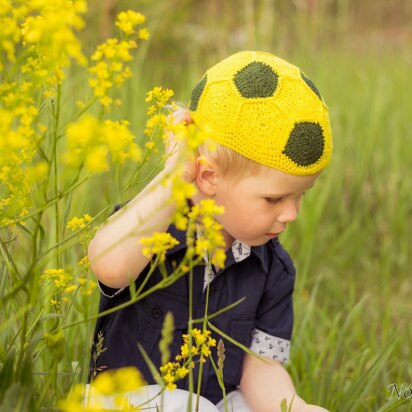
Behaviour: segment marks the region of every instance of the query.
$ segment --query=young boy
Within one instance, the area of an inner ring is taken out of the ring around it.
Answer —
[[[211,274],[205,273],[205,266],[195,266],[193,273],[193,318],[202,318],[205,310],[205,285],[209,282],[208,312],[212,313],[245,296],[244,302],[212,319],[215,326],[265,359],[254,357],[225,340],[224,380],[226,391],[235,403],[234,411],[279,411],[282,399],[286,398],[289,404],[294,396],[292,411],[326,411],[320,407],[308,405],[296,395],[292,381],[282,364],[288,361],[293,323],[292,297],[295,275],[293,264],[276,237],[298,216],[302,194],[311,187],[331,158],[332,142],[327,108],[314,84],[296,67],[268,53],[256,52],[240,52],[229,57],[207,71],[192,93],[189,111],[175,112],[175,122],[193,123],[216,144],[216,150],[209,150],[206,145],[199,147],[199,157],[186,166],[184,179],[196,186],[197,192],[191,199],[192,205],[209,198],[224,207],[224,213],[216,219],[222,224],[227,256],[224,268],[213,269]],[[135,279],[136,288],[149,276],[144,291],[164,278],[158,269],[149,274],[150,260],[142,254],[141,238],[168,231],[180,243],[166,253],[166,270],[170,274],[184,257],[186,250],[186,233],[170,224],[176,207],[167,202],[171,197],[171,185],[160,184],[179,161],[176,153],[167,159],[165,169],[139,194],[108,220],[91,242],[88,253],[92,269],[99,281],[101,292],[100,312],[128,302],[130,278]],[[172,311],[176,328],[171,348],[172,356],[179,352],[182,334],[186,332],[188,316],[188,276],[134,304],[98,320],[95,331],[103,336],[105,350],[97,359],[96,368],[116,368],[133,365],[140,369],[149,383],[154,381],[136,346],[139,341],[157,367],[161,364],[158,344],[165,313]],[[203,372],[201,394],[216,404],[223,396],[210,362],[205,362]],[[177,381],[179,388],[187,389],[187,380]]]

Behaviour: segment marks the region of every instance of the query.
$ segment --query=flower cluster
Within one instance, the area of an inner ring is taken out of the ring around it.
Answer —
[[[22,217],[27,213],[30,203],[29,195],[31,186],[35,181],[40,182],[44,180],[48,170],[47,165],[43,160],[33,164],[36,146],[41,140],[40,136],[34,127],[38,114],[38,109],[35,107],[33,97],[30,95],[33,83],[26,83],[12,82],[0,85],[0,191],[2,195],[0,202],[0,224],[4,225],[13,222],[14,219]]]
[[[93,389],[99,393],[104,395],[108,395],[125,392],[136,390],[145,384],[140,371],[134,367],[126,367],[119,369],[106,371],[99,374],[94,380],[92,384]]]
[[[45,135],[46,128],[39,123],[39,98],[54,94],[49,90],[60,84],[64,76],[63,70],[70,65],[73,59],[80,64],[86,64],[86,59],[81,51],[81,44],[75,35],[84,25],[81,15],[86,11],[86,0],[58,0],[51,2],[44,0],[25,2],[14,0],[2,0],[0,10],[0,47],[5,52],[0,64],[1,81],[0,90],[0,192],[2,196],[0,203],[0,226],[13,225],[15,221],[27,215],[32,203],[31,190],[34,183],[38,185],[48,177],[49,164],[35,155]]]
[[[126,10],[128,11],[123,11],[118,14],[115,24],[119,29],[127,35],[131,35],[135,33],[135,27],[144,23],[146,19],[144,15],[140,13],[130,10]],[[146,29],[140,29],[138,34],[138,38],[146,40],[148,37],[146,33]]]
[[[181,177],[183,172],[182,167],[177,167],[174,172],[172,179],[172,195],[170,200],[176,208],[172,221],[179,230],[187,230],[189,221],[188,218],[189,207],[187,201],[189,199],[196,193],[196,189],[194,185],[185,181]],[[164,182],[165,185],[168,182]]]
[[[78,239],[80,243],[86,251],[89,243],[92,239],[98,228],[97,226],[92,226],[93,218],[88,214],[84,214],[83,217],[74,217],[67,223],[66,228],[70,229],[73,232],[80,231]],[[78,265],[85,267],[87,272],[88,266],[88,259],[87,261],[87,265]]]
[[[50,286],[52,298],[51,298],[50,302],[59,314],[61,311],[61,304],[69,301],[69,296],[79,288],[83,295],[90,296],[97,285],[95,281],[86,278],[87,270],[86,268],[86,274],[83,274],[76,279],[70,272],[61,268],[57,269],[53,269],[48,269],[44,270],[40,278],[41,281],[46,283]]]
[[[127,63],[133,59],[131,51],[138,47],[136,39],[145,40],[149,37],[148,29],[141,29],[136,33],[135,25],[140,25],[145,21],[145,17],[140,13],[129,10],[120,13],[117,17],[116,24],[125,35],[125,39],[110,38],[105,42],[98,46],[91,58],[95,65],[88,69],[93,76],[89,80],[89,84],[92,88],[95,96],[99,98],[100,103],[107,108],[114,103],[121,104],[119,99],[114,100],[109,95],[114,86],[120,87],[132,74],[130,66]]]
[[[50,302],[54,307],[57,313],[61,313],[61,302],[68,302],[69,300],[68,295],[77,289],[77,287],[74,281],[74,277],[63,269],[46,269],[43,273],[40,278],[41,281],[49,283],[51,287],[52,291],[52,297]]]
[[[160,372],[165,383],[166,389],[172,390],[177,387],[175,383],[176,381],[185,377],[189,372],[189,368],[194,366],[194,362],[196,361],[195,356],[199,356],[198,361],[204,363],[211,354],[210,348],[216,346],[216,340],[211,337],[211,332],[208,330],[201,330],[194,328],[191,332],[191,339],[189,344],[189,334],[183,334],[183,342],[180,354],[175,357],[175,362],[169,362],[160,367]],[[189,349],[191,351],[191,355],[189,358]],[[191,357],[191,363],[188,361]]]
[[[177,386],[175,383],[176,381],[185,377],[189,373],[189,369],[185,366],[181,366],[178,362],[169,362],[159,368],[162,375],[163,381],[164,379],[166,389],[170,390],[174,390]]]
[[[128,159],[138,162],[141,158],[141,151],[134,141],[134,137],[129,129],[129,123],[126,121],[115,121],[107,120],[100,122],[89,113],[75,123],[73,123],[66,129],[67,143],[67,147],[66,151],[63,155],[63,160],[66,165],[73,167],[80,167],[84,164],[85,168],[91,173],[101,173],[109,170],[109,156],[112,163],[122,164]]]
[[[71,229],[72,231],[76,231],[76,230],[85,228],[87,224],[91,222],[93,219],[89,214],[85,214],[82,218],[74,217],[67,223],[67,228]]]
[[[84,27],[84,20],[79,16],[87,11],[87,2],[83,0],[57,0],[52,2],[44,1],[29,2],[25,12],[25,18],[22,24],[22,43],[29,53],[29,57],[22,68],[23,72],[31,72],[33,76],[51,85],[59,84],[64,78],[63,68],[70,65],[70,59],[75,59],[78,64],[86,65],[87,61],[81,50],[81,44],[75,33]]]
[[[224,209],[223,206],[217,206],[213,199],[205,199],[193,206],[188,216],[189,216],[190,221],[196,222],[198,235],[195,241],[192,239],[189,244],[194,243],[194,253],[199,256],[203,257],[206,251],[211,257],[211,263],[217,267],[224,267],[225,260],[226,256],[225,251],[225,242],[221,231],[223,227],[221,224],[216,221],[216,216],[224,213]]]
[[[145,101],[151,104],[146,112],[149,117],[146,123],[144,134],[149,137],[149,141],[145,146],[150,149],[154,146],[153,138],[159,133],[162,138],[166,138],[167,129],[170,129],[173,125],[168,114],[163,112],[164,107],[170,100],[173,97],[174,93],[171,89],[164,89],[158,86],[148,92]]]
[[[180,243],[168,233],[161,233],[155,232],[151,237],[147,238],[143,238],[139,241],[144,247],[142,251],[143,254],[150,259],[154,255],[159,256],[160,261],[164,263],[167,251]]]
[[[117,369],[101,372],[92,382],[87,393],[84,385],[80,384],[76,384],[65,400],[59,401],[59,408],[65,412],[90,411],[99,411],[107,408],[108,402],[113,406],[113,409],[119,410],[136,410],[136,407],[130,404],[128,392],[137,390],[143,386],[145,382],[140,372],[135,367],[125,367]]]
[[[194,339],[194,345],[192,345],[191,350],[192,355],[202,355],[201,362],[205,361],[203,357],[207,357],[211,354],[210,347],[216,347],[216,340],[211,337],[211,332],[208,330],[203,330],[203,332],[195,327],[192,331],[192,336]],[[188,358],[189,354],[189,337],[186,333],[183,336],[183,344],[181,347],[181,354],[176,357],[176,360],[180,360]]]

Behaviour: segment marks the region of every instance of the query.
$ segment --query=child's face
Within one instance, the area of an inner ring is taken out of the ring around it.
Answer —
[[[225,207],[225,213],[217,218],[225,230],[226,241],[237,239],[251,246],[261,245],[285,230],[288,223],[293,221],[297,218],[300,208],[302,194],[312,186],[319,174],[308,176],[292,176],[271,168],[262,166],[261,172],[257,175],[243,178],[235,183],[221,177],[218,181],[214,198],[217,204]]]

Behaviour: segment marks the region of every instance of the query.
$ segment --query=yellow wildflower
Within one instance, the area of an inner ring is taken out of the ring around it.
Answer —
[[[127,121],[123,121],[117,122],[109,120],[106,120],[103,125],[102,132],[102,139],[106,141],[112,157],[112,161],[118,163],[123,164],[126,159],[130,158],[134,161],[139,161],[141,158],[141,150],[134,142],[134,137],[128,128],[129,124]]]
[[[173,90],[169,89],[163,89],[162,87],[156,86],[155,88],[148,92],[147,91],[147,96],[145,100],[147,102],[151,102],[160,109],[163,108],[166,103],[172,98],[174,94]]]
[[[145,384],[143,377],[137,368],[133,367],[126,367],[118,369],[105,371],[99,374],[92,383],[92,388],[99,393],[107,395],[136,390]]]
[[[216,346],[216,342],[215,339],[211,338],[211,332],[207,330],[201,330],[194,328],[191,333],[191,335],[194,339],[191,346],[192,362],[193,363],[189,364],[189,335],[187,334],[182,335],[183,341],[181,348],[180,354],[175,357],[175,362],[168,362],[159,368],[161,374],[165,383],[165,388],[172,390],[176,387],[175,382],[179,379],[184,378],[189,372],[189,367],[194,367],[194,357],[199,356],[198,361],[204,363],[206,358],[212,354],[210,348]]]
[[[83,162],[88,171],[92,173],[100,173],[109,170],[109,156],[112,163],[122,164],[128,159],[138,162],[141,158],[141,150],[134,141],[134,137],[129,129],[129,123],[126,121],[115,121],[107,120],[101,123],[91,115],[86,114],[75,123],[71,124],[67,129],[66,133],[67,137],[67,149],[63,156],[63,161],[68,165],[74,167],[80,167]]]
[[[168,233],[161,233],[155,232],[152,237],[148,238],[144,238],[139,241],[144,247],[142,251],[143,254],[150,259],[154,255],[158,255],[162,263],[165,259],[167,251],[180,243]]]
[[[61,308],[61,301],[67,302],[68,300],[66,295],[74,291],[77,287],[74,283],[74,279],[72,275],[67,273],[64,269],[61,268],[57,269],[46,269],[40,277],[41,282],[48,282],[52,290],[52,297],[50,303],[54,306],[56,311],[60,314]]]
[[[84,256],[78,263],[79,266],[84,268],[84,269],[88,270],[90,266],[90,264],[89,260],[87,256]]]
[[[82,216],[84,217],[79,218],[77,217],[73,217],[67,224],[67,228],[73,230],[71,231],[76,231],[76,230],[85,228],[87,224],[91,222],[94,219],[88,214],[86,214]]]
[[[132,76],[131,67],[124,63],[131,61],[133,57],[130,51],[138,47],[135,40],[129,40],[128,36],[134,33],[136,25],[143,23],[145,18],[142,14],[134,11],[128,10],[119,13],[115,24],[126,34],[126,38],[120,41],[116,38],[110,38],[98,46],[91,58],[96,64],[88,69],[93,76],[89,79],[89,84],[92,88],[95,96],[99,97],[99,101],[104,107],[109,108],[112,103],[119,107],[121,103],[120,99],[114,99],[108,95],[114,86],[121,86],[126,80]],[[145,40],[148,36],[147,29],[140,29],[141,36],[138,36],[140,40]]]
[[[200,256],[204,255],[205,251],[211,255],[211,263],[218,267],[223,267],[225,262],[225,242],[221,232],[222,228],[222,225],[216,221],[215,217],[220,214],[224,213],[224,208],[221,206],[217,206],[212,199],[206,199],[193,206],[189,214],[189,218],[197,223],[198,227],[198,236],[196,240],[195,253]]]
[[[136,409],[128,404],[127,394],[128,392],[137,390],[146,384],[140,372],[135,367],[126,367],[115,370],[110,370],[102,372],[90,383],[89,394],[92,396],[86,397],[85,385],[75,385],[69,394],[66,399],[60,401],[58,405],[61,410],[65,412],[90,411],[102,411],[104,407],[101,395],[106,396],[113,396],[117,405],[123,407],[127,410],[134,410]]]
[[[126,10],[128,11],[123,11],[118,14],[115,24],[118,27],[126,34],[133,34],[135,30],[135,26],[141,24],[145,22],[145,16],[141,13],[130,10]]]
[[[179,378],[183,378],[189,373],[189,369],[183,366],[182,367],[178,367],[176,371],[176,376]]]
[[[146,29],[148,28],[141,28],[143,29],[139,29],[138,36],[139,39],[144,40],[148,40],[148,39],[150,35],[148,30]]]

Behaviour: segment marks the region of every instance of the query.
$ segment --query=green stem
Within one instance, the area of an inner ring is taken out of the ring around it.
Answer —
[[[54,172],[54,194],[55,198],[58,198],[58,177],[59,179],[58,170],[57,147],[58,129],[60,117],[61,88],[59,84],[57,87],[57,99],[54,114],[53,142],[53,150]],[[54,205],[55,225],[55,243],[59,244],[60,240],[59,227],[59,204],[57,201]],[[56,262],[56,267],[60,268],[61,266],[60,245],[57,249]]]
[[[77,182],[73,186],[69,188],[64,192],[60,193],[47,201],[44,205],[35,210],[29,214],[28,214],[23,217],[13,220],[14,221],[9,223],[2,225],[4,226],[0,226],[0,229],[3,229],[9,226],[20,222],[28,219],[34,216],[40,212],[43,211],[52,206],[61,199],[73,191],[91,177],[88,175],[81,180]]]
[[[168,287],[179,279],[188,272],[182,268],[188,263],[188,259],[184,259],[174,273],[168,278],[160,282],[144,292],[132,299],[115,307],[99,313],[87,319],[79,320],[67,325],[61,327],[62,329],[66,329],[86,322],[93,321],[101,317],[106,316],[110,314],[134,304],[139,301],[143,299],[152,293],[158,290]],[[197,258],[194,262],[190,261],[190,264],[197,265],[202,260]]]
[[[189,393],[187,409],[188,412],[192,412],[192,397],[194,386],[193,378],[192,361],[192,321],[191,323],[193,317],[192,313],[193,307],[193,261],[191,258],[191,262],[189,276],[189,303],[188,336],[188,354],[189,376]]]
[[[202,334],[206,330],[208,318],[209,291],[210,287],[210,278],[207,283],[206,289],[205,310],[204,319],[203,317]],[[198,377],[198,381],[196,401],[196,406],[195,410],[198,411],[199,409],[199,405],[201,385],[203,369],[203,362],[201,362],[199,366]],[[208,251],[208,256],[206,269],[209,277],[210,277],[211,269],[211,256],[209,252]],[[201,358],[202,360],[203,356],[201,353]]]

